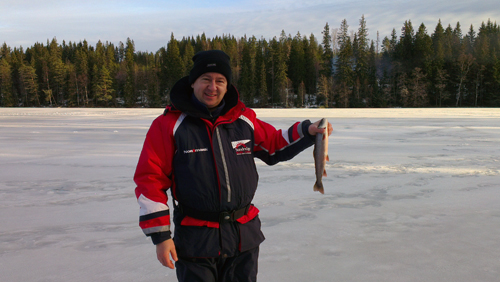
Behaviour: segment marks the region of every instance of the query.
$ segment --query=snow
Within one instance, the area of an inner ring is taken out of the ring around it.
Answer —
[[[289,162],[268,166],[257,160],[260,180],[254,203],[261,211],[262,228],[267,240],[261,245],[258,281],[498,281],[500,272],[500,111],[496,109],[256,109],[258,117],[280,128],[287,128],[296,120],[328,118],[334,129],[329,146],[330,161],[326,168],[328,175],[324,180],[325,196],[313,191],[314,167],[311,147]],[[155,248],[138,227],[138,210],[132,178],[146,132],[153,119],[162,113],[163,109],[42,109],[0,108],[0,261],[1,281],[175,281],[175,271],[163,267],[156,259]]]

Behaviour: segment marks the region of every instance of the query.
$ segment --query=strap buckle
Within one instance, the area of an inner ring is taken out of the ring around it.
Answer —
[[[233,222],[235,221],[234,216],[234,211],[232,212],[221,212],[219,215],[219,221],[220,223],[227,222]]]

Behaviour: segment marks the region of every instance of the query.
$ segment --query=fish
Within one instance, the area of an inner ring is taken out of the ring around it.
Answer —
[[[324,189],[322,181],[322,178],[328,176],[325,169],[326,161],[329,161],[328,150],[328,122],[326,118],[322,118],[319,123],[318,128],[325,128],[325,134],[319,134],[321,133],[316,134],[316,138],[313,152],[314,158],[315,167],[316,181],[313,188],[313,191],[318,191],[322,194],[324,194]]]

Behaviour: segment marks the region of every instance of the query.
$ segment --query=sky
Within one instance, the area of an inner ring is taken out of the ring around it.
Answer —
[[[268,39],[279,37],[282,31],[293,36],[300,32],[301,36],[313,34],[321,42],[322,32],[327,22],[332,31],[340,26],[341,20],[346,19],[350,29],[355,32],[358,28],[360,19],[364,15],[368,29],[370,39],[376,40],[378,31],[381,40],[396,28],[398,36],[405,21],[410,20],[416,30],[422,22],[426,25],[428,34],[432,34],[439,19],[446,28],[450,23],[453,28],[459,21],[464,35],[472,24],[477,31],[482,22],[500,20],[500,3],[496,0],[422,0],[418,1],[392,0],[371,1],[363,0],[235,0],[204,1],[184,0],[144,0],[140,1],[122,0],[102,1],[94,0],[0,0],[0,43],[5,43],[12,48],[21,46],[27,48],[37,42],[44,43],[55,38],[59,43],[78,42],[86,40],[93,46],[99,41],[115,43],[124,42],[129,38],[133,40],[137,51],[155,52],[162,47],[165,47],[173,34],[176,39],[204,34],[209,38],[230,34],[238,38],[245,36]]]

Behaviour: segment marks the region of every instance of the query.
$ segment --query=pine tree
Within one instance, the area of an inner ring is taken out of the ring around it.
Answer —
[[[180,55],[180,51],[178,46],[178,42],[172,32],[170,40],[167,46],[167,49],[165,55],[166,56],[163,61],[165,63],[162,67],[166,69],[165,75],[167,76],[161,79],[165,79],[167,83],[167,89],[171,89],[175,83],[177,81],[184,76],[184,66],[183,61]]]
[[[308,99],[307,98],[305,103],[309,103],[309,100],[316,95],[317,81],[319,76],[320,60],[320,54],[318,54],[319,46],[317,41],[312,32],[308,39],[305,35],[303,41],[304,54],[305,60],[304,65],[305,63],[304,69],[305,73],[304,78],[305,90],[308,95]]]
[[[286,46],[285,43],[286,37],[281,36],[279,41],[274,37],[270,43],[270,47],[272,64],[271,68],[272,76],[272,88],[271,99],[274,107],[275,104],[281,105],[286,107],[287,101],[287,80],[286,49],[285,51]],[[282,36],[284,32],[283,30]]]
[[[464,40],[465,47],[465,51],[468,53],[472,53],[474,48],[474,43],[476,38],[476,34],[474,30],[472,23],[469,29],[469,30],[469,31],[465,37]]]
[[[146,72],[146,76],[147,102],[148,107],[160,107],[162,103],[160,93],[160,86],[159,88],[160,83],[158,75],[159,63],[158,56],[153,55],[153,53],[150,53],[147,58]]]
[[[397,59],[402,62],[405,67],[406,65],[406,71],[413,69],[415,65],[414,58],[414,42],[415,34],[412,23],[411,24],[411,20],[405,21],[404,25],[401,30],[402,31],[401,36],[399,43],[396,48],[397,55]]]
[[[330,29],[328,24],[327,22],[322,33],[323,35],[323,42],[322,40],[323,52],[321,58],[322,59],[321,64],[321,69],[320,74],[328,78],[332,76],[333,72],[332,65],[333,61],[333,57],[332,40],[330,33]]]
[[[3,107],[11,107],[16,105],[13,94],[12,70],[7,58],[4,55],[0,60],[0,105]]]
[[[368,42],[368,30],[366,26],[366,21],[365,21],[364,14],[360,20],[360,25],[357,34],[356,33],[357,38],[356,43],[357,41],[357,46],[355,54],[356,69],[355,69],[357,76],[363,79],[366,77],[368,60],[368,53],[369,49]]]
[[[363,105],[363,100],[366,104],[366,99],[369,95],[368,76],[368,54],[369,50],[368,41],[368,30],[366,26],[366,22],[363,14],[361,19],[358,31],[355,35],[355,38],[353,46],[353,52],[355,63],[355,74],[358,85],[357,89],[355,89],[356,93],[359,93],[356,98],[356,106],[360,106]]]
[[[192,68],[194,63],[192,60],[192,59],[195,54],[193,45],[189,42],[185,45],[184,52],[183,56],[182,54],[182,59],[184,67],[184,76],[187,76]]]
[[[50,43],[48,47],[49,51],[49,58],[48,65],[49,79],[51,82],[51,89],[50,89],[56,104],[63,104],[65,99],[64,94],[64,80],[66,76],[66,72],[65,65],[62,60],[62,52],[61,48],[57,43],[56,37]]]
[[[99,66],[94,63],[93,70],[94,76],[92,88],[93,90],[94,96],[96,100],[96,105],[107,106],[110,101],[112,100],[114,91],[112,87],[112,80],[110,76],[110,73],[106,65]]]
[[[76,84],[77,82],[76,91],[77,96],[76,101],[77,106],[81,106],[80,101],[84,100],[83,101],[82,105],[88,105],[89,101],[89,90],[90,76],[88,56],[88,50],[85,43],[77,49],[76,54],[76,60],[75,65],[77,77]]]
[[[238,84],[238,88],[240,92],[240,98],[249,106],[253,106],[255,98],[255,63],[253,58],[255,58],[256,46],[256,40],[254,36],[247,41],[244,37],[240,42],[241,45],[243,45],[242,51],[241,68],[241,72],[239,78]]]
[[[377,53],[374,41],[372,39],[370,46],[368,54],[368,61],[367,80],[370,87],[366,96],[367,100],[366,105],[372,107],[381,107],[384,103],[381,98],[379,84],[377,75],[378,61],[378,53]]]
[[[424,72],[428,72],[430,65],[432,57],[432,39],[427,33],[425,25],[422,23],[419,27],[418,31],[415,35],[414,46],[414,60],[415,66],[421,68]]]
[[[101,41],[98,41],[94,55],[94,61],[92,69],[92,91],[96,106],[108,106],[113,99],[115,89],[113,89],[113,80],[111,75],[110,68],[114,68],[114,56],[112,52],[111,54],[106,50],[111,50],[115,49],[110,45],[104,46]]]
[[[305,55],[304,48],[302,42],[302,37],[299,32],[292,40],[290,51],[290,55],[287,62],[288,68],[288,76],[292,82],[293,88],[293,93],[298,93],[299,88],[300,84],[305,81]]]
[[[255,69],[256,93],[256,98],[258,102],[258,106],[265,107],[269,105],[268,97],[267,80],[267,71],[264,54],[268,48],[266,40],[262,39],[257,42],[256,52],[255,59]]]
[[[237,41],[235,37],[233,36],[223,36],[222,40],[223,46],[220,50],[222,50],[231,58],[230,62],[232,71],[232,81],[237,87],[237,83],[239,80],[239,76],[241,68],[240,63],[241,58],[240,58],[239,54]]]
[[[440,19],[432,36],[434,53],[434,60],[435,64],[441,67],[443,66],[444,62],[444,30],[442,26]]]
[[[431,37],[432,41],[433,56],[432,59],[432,84],[436,94],[433,100],[435,100],[437,105],[442,106],[447,99],[447,92],[445,92],[446,87],[448,80],[444,78],[449,76],[448,72],[445,68],[445,62],[444,45],[445,37],[444,30],[440,20],[439,20]]]
[[[133,107],[136,103],[137,99],[136,86],[136,65],[134,61],[135,48],[134,43],[129,37],[126,43],[125,55],[126,75],[126,79],[124,91],[124,100],[125,106],[129,107]]]
[[[34,68],[33,63],[28,65],[23,64],[19,70],[21,81],[23,85],[26,95],[25,102],[25,106],[31,106],[29,105],[37,106],[41,106],[38,90],[38,79],[35,68]],[[31,61],[34,62],[34,60]]]
[[[65,67],[67,71],[67,75],[65,79],[65,91],[67,95],[67,99],[66,104],[68,107],[72,107],[77,106],[78,88],[77,74],[75,65],[69,60],[66,60],[66,65]]]
[[[339,50],[336,61],[335,66],[336,71],[334,76],[337,89],[338,97],[338,104],[342,107],[348,107],[351,101],[350,97],[352,93],[353,79],[353,75],[354,71],[353,66],[353,49],[351,40],[349,34],[347,21],[348,20],[344,19],[341,24],[338,35],[337,40],[339,46]]]

